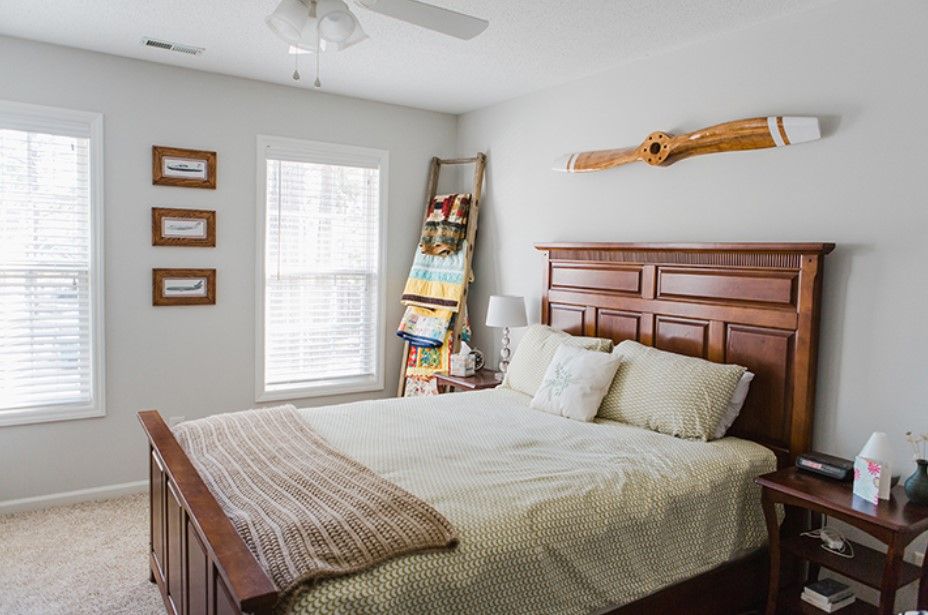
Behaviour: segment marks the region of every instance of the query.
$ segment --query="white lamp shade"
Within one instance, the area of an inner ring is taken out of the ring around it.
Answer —
[[[487,313],[486,325],[490,327],[522,327],[527,325],[527,319],[524,298],[515,296],[494,295],[490,297]]]
[[[892,451],[888,436],[883,432],[874,432],[870,437],[858,456],[879,462],[883,467],[881,473],[879,489],[879,499],[889,499],[889,494],[891,486],[892,469],[891,467]]]
[[[274,12],[265,19],[267,26],[279,37],[288,43],[295,43],[299,41],[309,21],[309,7],[300,0],[282,0]]]
[[[358,21],[347,5],[341,0],[318,0],[316,14],[319,21],[318,28],[321,38],[334,44],[343,44],[355,37],[360,28]]]
[[[298,48],[307,52],[316,53],[318,37],[318,48],[323,52],[337,52],[352,46],[369,38],[354,15],[342,0],[318,0],[315,9],[315,16],[308,19],[294,45]]]

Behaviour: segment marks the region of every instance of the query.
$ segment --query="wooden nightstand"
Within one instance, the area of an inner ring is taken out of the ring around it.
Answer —
[[[501,378],[497,379],[498,372],[492,370],[484,369],[477,372],[474,376],[468,377],[453,376],[445,374],[436,374],[435,377],[439,386],[454,390],[467,391],[490,389],[497,387],[501,384]]]
[[[897,589],[919,579],[918,609],[928,609],[928,562],[920,568],[902,560],[905,547],[928,528],[928,506],[920,506],[909,502],[900,484],[893,490],[890,499],[875,505],[853,495],[851,484],[833,481],[789,468],[758,477],[755,482],[762,486],[762,499],[770,543],[770,577],[766,614],[787,613],[817,614],[824,612],[801,601],[799,597],[803,587],[780,588],[781,556],[786,555],[809,561],[809,579],[816,579],[821,566],[880,591],[880,607],[875,607],[859,600],[837,612],[843,615],[867,614],[892,615]],[[853,542],[854,558],[848,559],[835,555],[821,548],[819,539],[794,535],[781,535],[775,508],[778,503],[811,511],[814,525],[821,525],[821,515],[827,515],[868,533],[887,545],[886,554]]]

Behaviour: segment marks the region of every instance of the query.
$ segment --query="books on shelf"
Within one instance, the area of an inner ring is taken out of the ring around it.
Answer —
[[[835,612],[855,602],[855,597],[852,589],[847,585],[832,579],[822,579],[806,586],[801,596],[802,600],[826,612]]]
[[[856,596],[852,595],[840,601],[832,603],[826,602],[822,603],[803,592],[800,599],[826,612],[830,613],[835,612],[855,602]]]

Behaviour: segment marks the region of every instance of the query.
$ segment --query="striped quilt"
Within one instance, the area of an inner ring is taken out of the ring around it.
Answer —
[[[467,242],[464,241],[461,249],[456,253],[444,256],[425,254],[417,248],[414,260],[401,299],[406,306],[418,306],[436,309],[445,309],[457,312],[459,302],[465,290],[465,266],[468,249]]]

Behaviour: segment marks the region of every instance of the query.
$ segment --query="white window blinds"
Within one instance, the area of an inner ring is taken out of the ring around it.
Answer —
[[[102,344],[98,236],[100,215],[95,174],[95,153],[100,144],[94,141],[102,120],[96,115],[0,102],[0,424],[29,422],[102,415]]]
[[[259,386],[259,399],[281,399],[382,387],[381,260],[381,160],[369,156],[349,155],[337,146],[330,151],[320,143],[304,147],[290,141],[286,146],[264,146],[264,234],[263,303],[263,372]]]

